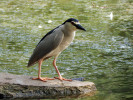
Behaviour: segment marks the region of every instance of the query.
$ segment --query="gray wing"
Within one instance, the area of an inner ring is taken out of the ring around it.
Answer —
[[[50,34],[45,37],[37,46],[34,50],[33,54],[32,55],[29,60],[28,65],[28,67],[34,64],[39,60],[44,57],[58,46],[61,42],[64,36],[63,32],[62,31],[57,29],[58,30],[54,30],[53,33]]]

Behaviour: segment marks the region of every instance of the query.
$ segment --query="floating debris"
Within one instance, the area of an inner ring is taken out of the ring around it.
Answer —
[[[109,17],[111,21],[113,18],[113,12],[111,12],[110,15],[109,15],[105,17]]]
[[[52,20],[48,20],[48,23],[52,23]]]
[[[39,24],[38,28],[42,28],[41,24],[40,26]]]
[[[84,77],[79,77],[81,78],[73,78],[72,80],[84,81]]]

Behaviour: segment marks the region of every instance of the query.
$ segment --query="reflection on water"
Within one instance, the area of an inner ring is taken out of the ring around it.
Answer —
[[[60,71],[64,77],[76,78],[80,77],[84,77],[86,81],[91,81],[95,83],[97,88],[99,92],[95,96],[82,98],[82,100],[133,100],[133,37],[133,16],[132,18],[133,10],[133,4],[132,0],[119,0],[109,1],[101,0],[103,1],[93,0],[90,1],[86,0],[73,0],[69,1],[63,0],[55,0],[51,1],[41,0],[1,0],[0,3],[0,67],[0,72],[7,72],[17,74],[33,75],[37,75],[37,65],[27,69],[26,65],[31,54],[36,45],[43,36],[50,30],[62,23],[68,18],[73,17],[79,19],[82,24],[87,30],[86,32],[78,31],[75,39],[69,48],[66,49],[59,57],[57,63]],[[53,59],[52,58],[43,62],[42,72],[43,76],[53,77],[57,75],[54,69],[51,64]]]

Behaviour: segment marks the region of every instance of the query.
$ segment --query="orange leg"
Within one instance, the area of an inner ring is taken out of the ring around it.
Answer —
[[[55,80],[52,78],[46,78],[48,77],[42,78],[41,75],[41,67],[43,59],[42,59],[38,61],[39,65],[38,76],[38,78],[32,78],[33,80],[37,80],[38,79],[42,81],[46,82],[46,80]]]
[[[62,77],[56,65],[56,58],[58,57],[55,57],[53,63],[54,68],[55,66],[56,72],[57,72],[59,77],[55,77],[55,79],[63,80],[68,81],[73,81],[70,79],[66,79]]]

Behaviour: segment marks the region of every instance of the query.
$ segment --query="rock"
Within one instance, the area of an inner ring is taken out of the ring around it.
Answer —
[[[21,75],[17,75],[6,73],[0,73],[0,99],[7,98],[27,98],[29,99],[34,98],[39,98],[48,99],[48,98],[52,99],[57,98],[74,97],[78,97],[88,95],[92,95],[96,92],[96,88],[94,83],[90,82],[83,82],[75,80],[71,81],[72,82],[66,81],[61,81],[56,79],[54,80],[49,80],[46,82],[41,81],[37,80],[32,80],[31,78],[33,77],[29,76]]]

